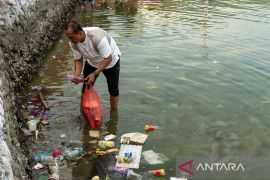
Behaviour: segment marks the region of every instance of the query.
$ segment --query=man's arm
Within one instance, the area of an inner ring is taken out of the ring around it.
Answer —
[[[83,58],[81,58],[79,59],[74,61],[74,65],[75,65],[74,69],[74,73],[75,77],[79,77],[80,76],[83,65]]]

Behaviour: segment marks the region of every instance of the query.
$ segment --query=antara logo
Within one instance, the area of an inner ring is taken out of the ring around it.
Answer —
[[[191,175],[193,175],[193,172],[191,171],[192,167],[193,160],[190,160],[184,163],[179,165],[178,168],[183,171]],[[184,167],[188,165],[189,166],[188,169],[184,168]]]
[[[244,166],[240,163],[220,163],[216,162],[214,163],[199,163],[196,168],[195,166],[195,171],[219,171],[217,172],[224,171],[245,171],[245,170]],[[193,160],[190,160],[184,163],[179,165],[178,168],[182,171],[190,175],[193,175],[192,168],[193,164]]]

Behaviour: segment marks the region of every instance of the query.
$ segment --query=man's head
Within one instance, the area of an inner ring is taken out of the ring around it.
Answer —
[[[65,28],[65,31],[66,35],[70,42],[75,43],[81,42],[84,41],[85,37],[85,34],[82,28],[75,20],[72,20],[68,22]]]

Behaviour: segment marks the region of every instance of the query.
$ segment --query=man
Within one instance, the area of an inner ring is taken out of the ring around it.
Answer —
[[[79,77],[81,73],[83,65],[83,59],[86,59],[83,72],[85,81],[89,84],[93,84],[100,73],[103,72],[106,78],[109,92],[110,96],[110,100],[111,110],[117,110],[118,103],[119,89],[118,90],[120,67],[120,57],[121,53],[115,41],[107,32],[100,28],[96,27],[90,27],[82,28],[76,21],[72,20],[66,25],[65,30],[66,35],[70,42],[69,42],[73,53],[75,65],[75,77]],[[84,92],[85,85],[84,83],[83,88]],[[75,84],[79,82],[75,80]]]
[[[81,0],[83,1],[84,11],[86,10],[86,7],[89,2],[91,5],[92,12],[94,9],[95,0]]]

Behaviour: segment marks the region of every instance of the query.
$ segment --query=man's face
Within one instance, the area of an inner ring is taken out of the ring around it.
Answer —
[[[73,30],[70,28],[68,28],[65,32],[67,37],[69,41],[73,43],[77,43],[81,41],[82,41],[82,40],[83,34],[82,36],[83,32],[73,33]]]

